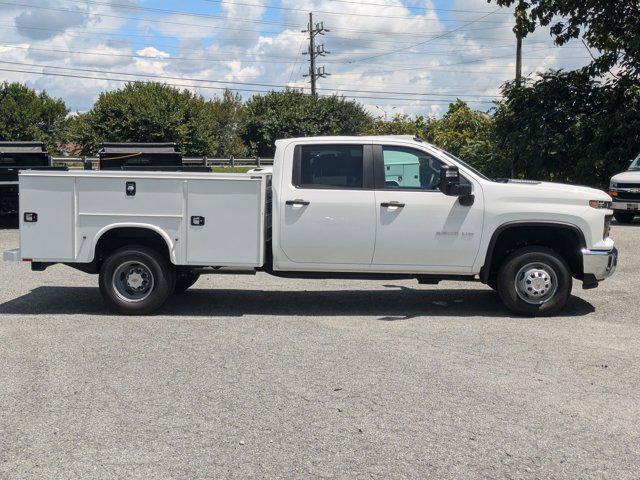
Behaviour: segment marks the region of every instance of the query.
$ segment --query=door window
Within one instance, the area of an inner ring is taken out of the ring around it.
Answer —
[[[362,145],[305,145],[300,147],[299,157],[296,161],[294,167],[294,183],[297,188],[364,189],[364,157]]]
[[[383,146],[384,189],[401,189],[438,190],[440,182],[440,170],[443,164],[441,161],[425,152],[411,148],[395,146]]]

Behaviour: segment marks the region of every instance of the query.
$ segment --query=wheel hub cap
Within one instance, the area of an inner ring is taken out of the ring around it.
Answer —
[[[521,268],[517,274],[515,283],[517,295],[526,302],[532,304],[542,304],[548,301],[555,295],[557,288],[557,281],[555,273],[550,266],[542,264],[528,264]]]
[[[154,278],[150,268],[143,264],[138,262],[126,262],[121,265],[115,270],[112,281],[114,290],[119,297],[128,302],[138,302],[147,298],[153,289],[154,283]]]

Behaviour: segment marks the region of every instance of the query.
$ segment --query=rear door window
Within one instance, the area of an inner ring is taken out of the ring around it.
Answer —
[[[301,188],[357,189],[365,188],[365,178],[364,149],[362,145],[301,145],[294,166],[294,183],[296,187]]]

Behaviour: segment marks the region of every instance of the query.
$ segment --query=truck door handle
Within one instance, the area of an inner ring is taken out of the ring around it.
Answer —
[[[405,207],[405,205],[404,203],[396,202],[383,202],[382,204],[381,202],[381,207],[386,208],[394,207],[401,208]]]
[[[310,204],[310,202],[308,201],[303,200],[299,199],[294,199],[296,200],[288,200],[284,203],[287,205],[292,206],[298,205],[302,206],[306,206]]]

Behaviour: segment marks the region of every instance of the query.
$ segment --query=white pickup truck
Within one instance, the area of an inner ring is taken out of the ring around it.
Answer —
[[[441,149],[409,137],[329,137],[277,140],[273,169],[257,169],[246,174],[108,171],[28,172],[20,173],[20,248],[5,252],[5,260],[30,262],[34,271],[59,262],[99,276],[99,287],[107,303],[119,313],[146,314],[155,311],[175,292],[185,291],[204,273],[219,274],[264,271],[277,276],[297,278],[414,278],[424,284],[435,284],[444,279],[480,281],[497,290],[502,301],[513,312],[526,315],[549,315],[562,310],[571,292],[573,277],[583,282],[584,288],[593,288],[615,271],[618,255],[609,233],[611,198],[603,191],[575,186],[523,181],[493,181]]]
[[[612,207],[616,221],[623,223],[632,223],[635,217],[640,215],[640,155],[631,163],[628,171],[616,175],[611,179],[610,188],[610,194],[613,199],[613,203]]]

